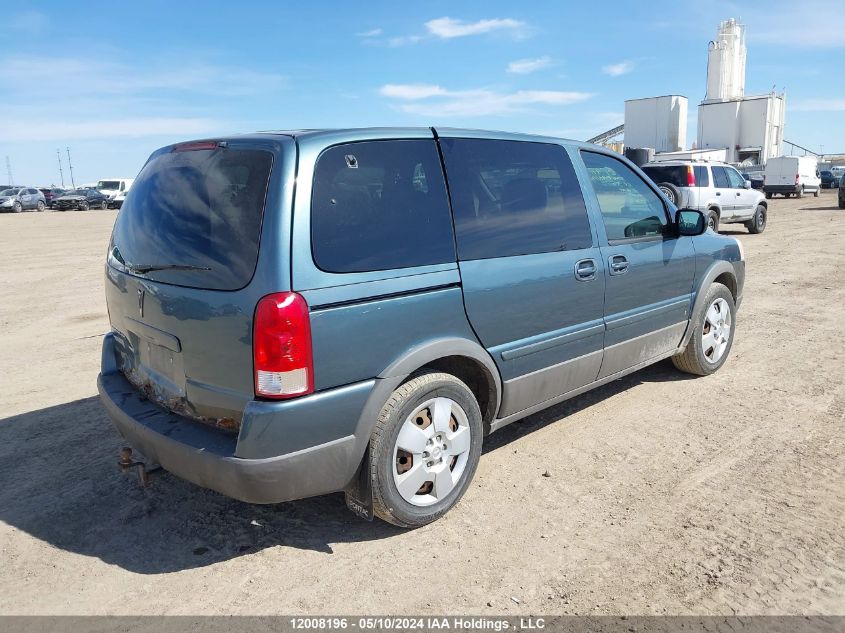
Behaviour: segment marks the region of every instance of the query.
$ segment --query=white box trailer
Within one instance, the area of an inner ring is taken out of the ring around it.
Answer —
[[[817,159],[812,156],[782,156],[768,159],[765,167],[763,188],[766,198],[770,198],[775,194],[781,194],[787,197],[794,195],[801,197],[806,193],[813,193],[817,198],[821,188],[821,183]]]

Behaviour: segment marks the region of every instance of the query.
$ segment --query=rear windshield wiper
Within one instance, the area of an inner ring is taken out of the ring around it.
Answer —
[[[145,274],[153,271],[170,270],[195,270],[210,271],[211,267],[182,264],[153,264],[149,265],[127,265],[127,267],[132,273],[139,274]]]

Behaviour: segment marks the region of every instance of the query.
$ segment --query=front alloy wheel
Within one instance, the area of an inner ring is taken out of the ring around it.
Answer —
[[[677,369],[689,373],[703,376],[711,374],[718,370],[728,358],[736,325],[734,317],[735,307],[733,296],[728,288],[720,283],[713,283],[705,293],[703,304],[706,308],[695,317],[697,322],[685,349],[682,353],[672,357],[673,363]]]
[[[722,358],[727,348],[731,334],[732,318],[730,309],[725,299],[717,298],[710,306],[706,312],[701,334],[701,342],[704,355],[708,362],[715,364]]]

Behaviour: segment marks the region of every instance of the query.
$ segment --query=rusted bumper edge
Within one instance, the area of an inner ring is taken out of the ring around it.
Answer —
[[[275,457],[248,459],[235,456],[238,442],[236,437],[182,418],[159,407],[143,397],[122,374],[104,367],[97,381],[101,401],[116,428],[132,447],[176,476],[244,502],[262,504],[283,502],[342,490],[354,476],[360,459],[356,454],[356,437],[350,435]]]

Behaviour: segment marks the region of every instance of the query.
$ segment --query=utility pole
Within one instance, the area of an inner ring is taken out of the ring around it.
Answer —
[[[65,184],[64,186],[63,172],[61,159],[60,152],[60,151],[57,147],[57,155],[60,174],[60,176],[62,188],[64,188]]]
[[[5,159],[9,184],[10,186],[14,186],[14,182],[12,174],[10,159],[8,155],[6,155]]]
[[[68,159],[70,175],[72,186],[75,190],[75,183],[74,179],[70,153],[69,147],[66,147]]]

